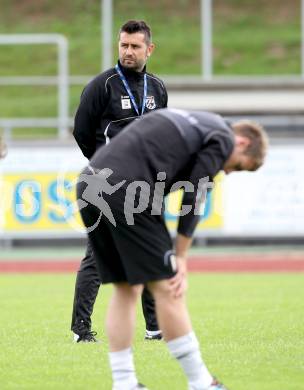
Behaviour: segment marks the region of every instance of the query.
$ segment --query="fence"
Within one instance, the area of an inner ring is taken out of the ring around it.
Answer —
[[[0,45],[49,44],[56,44],[58,48],[58,75],[57,79],[58,91],[58,116],[56,120],[56,124],[58,128],[58,136],[62,139],[68,137],[68,104],[69,100],[68,87],[68,77],[69,73],[68,64],[68,41],[63,35],[57,34],[0,34]],[[4,125],[6,135],[10,135],[9,133],[15,120],[18,122],[19,126],[26,127],[29,120],[24,119],[22,120],[12,119],[9,126],[9,120],[5,121]],[[44,125],[44,122],[48,123],[48,120],[41,120],[39,125]],[[27,78],[23,78],[24,81]]]
[[[68,128],[71,124],[72,120],[69,116],[68,108],[69,104],[69,99],[68,88],[71,83],[80,85],[88,81],[89,76],[83,77],[77,76],[69,77],[68,64],[68,42],[64,36],[57,34],[20,34],[6,35],[0,34],[0,44],[38,44],[42,43],[49,44],[56,44],[58,47],[58,75],[55,77],[44,77],[40,76],[34,77],[0,77],[0,85],[58,85],[58,118],[0,118],[0,127],[4,129],[5,138],[11,138],[12,129],[18,127],[53,127],[58,128],[58,136],[61,140],[69,135]],[[215,82],[213,72],[212,45],[212,12],[213,0],[200,0],[201,4],[201,28],[202,56],[201,60],[202,66],[202,77],[194,81],[196,85],[203,86],[202,82],[206,84]],[[108,68],[111,64],[112,54],[112,50],[113,0],[101,0],[100,10],[101,10],[103,60],[102,65],[102,69]],[[302,83],[304,79],[304,0],[301,0],[301,79]],[[177,79],[176,83],[180,85],[183,84],[182,89],[188,84],[188,78],[183,76],[183,82]],[[189,86],[192,88],[193,84],[193,80],[189,78]],[[170,80],[171,86],[176,81]]]

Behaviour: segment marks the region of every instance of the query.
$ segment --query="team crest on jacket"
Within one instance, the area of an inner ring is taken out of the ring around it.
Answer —
[[[147,96],[146,99],[146,108],[150,110],[152,110],[156,108],[156,105],[154,96]]]

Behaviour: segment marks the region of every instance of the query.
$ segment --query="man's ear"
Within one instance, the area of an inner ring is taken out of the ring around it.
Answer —
[[[152,43],[148,46],[147,53],[147,57],[150,57],[153,52],[155,48],[155,44],[153,43]]]
[[[250,143],[250,139],[246,137],[239,135],[237,135],[236,138],[236,144],[239,149],[246,150]]]

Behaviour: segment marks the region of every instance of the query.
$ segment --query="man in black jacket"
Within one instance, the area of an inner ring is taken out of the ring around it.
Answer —
[[[73,134],[84,156],[90,159],[98,148],[107,143],[120,132],[127,125],[150,111],[167,107],[167,91],[162,81],[153,75],[146,72],[146,63],[155,48],[151,40],[151,34],[150,29],[145,22],[130,20],[122,26],[119,33],[119,60],[115,67],[100,74],[87,85],[82,94],[80,104],[76,113],[74,130]],[[74,339],[78,342],[85,342],[96,341],[95,333],[91,331],[91,315],[100,284],[90,240],[88,242],[86,254],[82,261],[77,275],[74,299],[71,329],[74,333]],[[143,311],[146,323],[146,339],[160,339],[161,335],[156,319],[154,301],[149,291],[145,289],[142,295],[142,301]],[[119,160],[122,156],[116,156]]]
[[[109,356],[113,380],[113,390],[125,390],[146,389],[138,381],[135,371],[131,347],[135,327],[136,301],[144,286],[148,287],[155,298],[157,318],[170,354],[180,363],[187,378],[189,390],[226,390],[211,374],[201,358],[198,341],[193,330],[185,302],[185,295],[187,284],[187,252],[191,244],[193,232],[200,218],[201,205],[215,175],[222,169],[227,173],[244,170],[255,171],[263,164],[267,149],[267,137],[261,126],[249,121],[239,121],[230,125],[218,115],[212,113],[162,109],[146,115],[131,124],[108,145],[96,152],[89,165],[80,176],[77,188],[77,197],[82,218],[93,246],[102,283],[113,283],[113,293],[107,314],[106,325],[110,351]],[[164,221],[164,196],[182,187],[185,189],[178,224],[177,236],[174,247]]]

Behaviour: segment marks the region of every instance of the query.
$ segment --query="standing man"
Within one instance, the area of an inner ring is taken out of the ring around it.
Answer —
[[[136,302],[143,286],[147,286],[155,298],[157,317],[164,339],[171,354],[180,364],[187,378],[189,390],[225,390],[224,386],[215,380],[202,360],[197,339],[192,327],[185,300],[187,284],[187,254],[196,225],[200,218],[199,212],[201,203],[205,200],[206,190],[217,173],[222,169],[227,173],[244,170],[255,171],[263,164],[267,147],[267,138],[263,129],[257,124],[247,121],[239,121],[229,126],[220,116],[213,114],[164,109],[151,113],[134,122],[107,146],[98,150],[81,176],[77,188],[77,194],[82,218],[93,246],[102,283],[113,283],[114,290],[107,313],[106,326],[110,349],[109,356],[113,380],[113,390],[125,390],[146,389],[137,381],[131,347],[135,328]],[[164,222],[164,196],[182,187],[185,189],[178,225],[178,232],[173,253],[171,239]],[[106,214],[111,215],[111,221]]]
[[[119,60],[115,67],[100,74],[87,85],[82,94],[80,104],[76,114],[73,134],[84,156],[90,159],[98,148],[107,143],[120,132],[127,125],[150,111],[167,107],[167,91],[162,81],[153,75],[146,72],[146,62],[153,52],[154,47],[149,26],[143,21],[130,20],[121,27],[119,34]],[[78,342],[96,342],[95,333],[91,331],[91,317],[100,282],[90,241],[88,241],[86,254],[82,261],[77,275],[74,299],[71,329],[74,333],[74,339]],[[146,339],[160,339],[162,336],[156,320],[154,301],[149,291],[145,289],[142,295],[142,301],[143,311],[146,323]],[[119,160],[122,156],[116,156]]]

